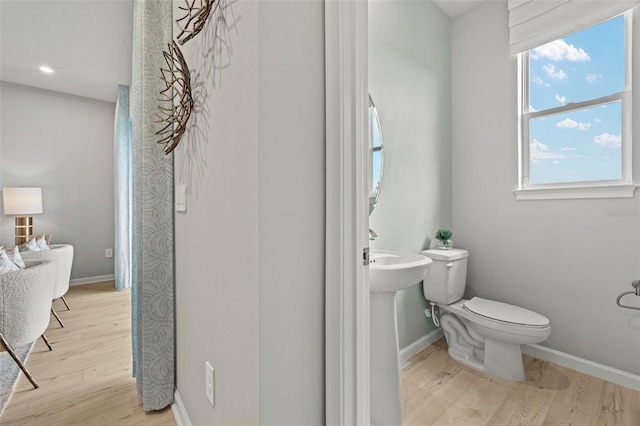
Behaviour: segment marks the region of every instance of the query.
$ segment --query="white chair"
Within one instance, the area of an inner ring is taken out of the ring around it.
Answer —
[[[68,292],[74,252],[73,246],[66,244],[53,244],[49,246],[50,250],[44,251],[28,251],[20,253],[23,260],[40,261],[50,261],[56,264],[56,283],[53,292],[52,300],[61,298],[68,310],[71,310],[64,296]],[[52,306],[51,312],[63,328],[65,326]]]
[[[0,274],[0,351],[8,351],[11,356],[35,388],[39,387],[21,360],[16,355],[13,349],[33,342],[41,336],[51,351],[51,346],[44,334],[49,324],[52,299],[51,295],[55,285],[56,265],[52,262],[25,261],[27,268],[17,271]]]

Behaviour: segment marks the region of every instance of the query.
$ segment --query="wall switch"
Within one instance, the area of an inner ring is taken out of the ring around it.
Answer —
[[[187,185],[183,184],[178,184],[180,185],[176,185],[175,192],[175,204],[176,212],[186,212],[187,210],[186,199]]]
[[[214,396],[215,384],[215,373],[213,368],[207,360],[205,363],[205,393],[208,400],[213,407],[215,404]]]
[[[108,258],[112,258],[113,256],[113,250],[110,248],[106,249],[105,250],[105,257]]]

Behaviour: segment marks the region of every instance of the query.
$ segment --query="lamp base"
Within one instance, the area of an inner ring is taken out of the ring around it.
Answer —
[[[23,215],[15,218],[15,244],[19,245],[27,242],[29,238],[33,233],[33,218]]]

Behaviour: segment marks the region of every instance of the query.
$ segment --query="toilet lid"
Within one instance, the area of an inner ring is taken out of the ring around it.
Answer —
[[[464,303],[464,308],[469,311],[487,318],[510,323],[538,327],[544,327],[549,325],[549,320],[544,316],[532,311],[519,307],[495,301],[483,299],[478,297],[475,297]]]

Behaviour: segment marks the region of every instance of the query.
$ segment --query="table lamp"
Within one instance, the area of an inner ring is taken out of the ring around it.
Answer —
[[[13,187],[6,187],[2,189],[3,195],[4,215],[19,215],[15,220],[15,244],[18,245],[27,242],[29,236],[33,234],[33,218],[26,215],[43,213],[41,188]]]

